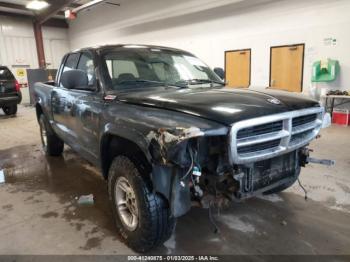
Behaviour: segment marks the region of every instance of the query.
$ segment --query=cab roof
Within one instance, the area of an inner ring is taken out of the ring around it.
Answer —
[[[191,54],[189,52],[179,49],[168,47],[152,45],[134,44],[115,44],[113,45],[100,45],[88,47],[83,48],[72,51],[75,52],[79,52],[88,50],[101,51],[115,49],[145,49],[143,48],[150,49],[158,49],[166,51],[169,51],[178,52]]]

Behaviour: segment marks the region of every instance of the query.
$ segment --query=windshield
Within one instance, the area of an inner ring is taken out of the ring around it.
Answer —
[[[139,88],[153,86],[170,86],[182,88],[196,86],[204,87],[213,86],[222,86],[223,84],[219,77],[206,65],[199,59],[187,53],[177,51],[165,50],[154,48],[126,48],[119,51],[111,51],[106,53],[103,57],[104,63],[108,70],[107,79],[114,90]]]

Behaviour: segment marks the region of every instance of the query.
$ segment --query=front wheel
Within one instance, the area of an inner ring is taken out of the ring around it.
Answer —
[[[17,112],[17,105],[15,104],[16,105],[3,106],[2,108],[3,110],[6,115],[15,115]]]
[[[58,156],[62,154],[64,148],[64,144],[62,140],[55,134],[43,113],[41,114],[39,119],[40,131],[41,138],[42,144],[43,149],[46,155],[53,156]]]
[[[118,232],[126,243],[134,250],[138,252],[144,252],[161,244],[170,238],[175,226],[175,218],[170,215],[170,209],[167,201],[157,194],[151,191],[146,180],[146,178],[142,177],[135,164],[128,158],[124,156],[117,156],[113,161],[109,170],[108,183],[109,196],[112,204],[112,209]]]

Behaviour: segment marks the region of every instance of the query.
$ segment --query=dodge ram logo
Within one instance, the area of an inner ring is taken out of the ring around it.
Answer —
[[[267,100],[269,103],[278,105],[281,104],[281,101],[275,98],[268,98]]]

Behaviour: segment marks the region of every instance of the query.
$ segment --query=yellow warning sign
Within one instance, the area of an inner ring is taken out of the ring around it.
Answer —
[[[24,77],[25,75],[25,69],[21,68],[17,68],[19,69],[16,69],[16,73],[17,77]]]

